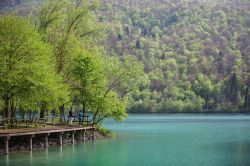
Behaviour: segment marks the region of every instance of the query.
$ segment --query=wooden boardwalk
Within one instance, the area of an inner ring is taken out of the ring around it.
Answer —
[[[71,139],[73,144],[74,142],[74,135],[77,131],[78,132],[82,131],[83,133],[84,141],[85,139],[85,134],[86,130],[91,130],[92,132],[92,140],[94,140],[95,134],[95,129],[97,129],[93,126],[50,126],[46,127],[32,128],[12,129],[0,130],[0,138],[4,139],[5,143],[5,154],[8,154],[9,152],[9,142],[11,139],[11,137],[26,136],[28,136],[29,140],[29,145],[30,145],[29,149],[32,150],[33,141],[33,137],[34,139],[36,135],[44,135],[45,146],[46,148],[48,147],[48,143],[49,135],[52,133],[58,134],[59,142],[60,146],[62,146],[63,142],[63,134],[64,132],[68,132],[71,133]]]
[[[89,130],[92,130],[96,128],[92,126],[81,127],[83,126],[70,126],[72,127],[64,126],[48,126],[50,127],[34,128],[30,128],[14,129],[0,130],[0,137],[9,137],[18,136],[33,135],[42,134],[55,133],[71,131]]]

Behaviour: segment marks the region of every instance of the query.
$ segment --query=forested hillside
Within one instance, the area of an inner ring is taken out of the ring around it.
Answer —
[[[181,112],[234,111],[249,111],[250,102],[249,99],[250,75],[250,2],[247,0],[101,0],[101,11],[99,15],[99,22],[108,23],[109,25],[108,39],[99,40],[107,50],[108,54],[116,56],[122,59],[130,55],[140,62],[144,65],[144,75],[140,80],[138,88],[130,92],[129,97],[131,103],[128,111],[133,112]],[[121,95],[124,90],[120,90]]]
[[[135,0],[131,1],[121,0],[103,0],[102,11],[103,14],[100,20],[110,22],[113,28],[110,31],[107,47],[110,54],[115,54],[121,57],[129,55],[133,55],[137,60],[143,62],[145,75],[140,84],[138,90],[131,93],[132,106],[129,111],[162,112],[203,111],[209,110],[218,111],[232,110],[247,108],[249,104],[250,66],[250,2],[245,0],[228,1],[192,0]]]

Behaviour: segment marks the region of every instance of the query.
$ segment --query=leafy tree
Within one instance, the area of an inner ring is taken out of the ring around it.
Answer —
[[[196,82],[195,80],[194,87],[195,92],[203,98],[205,99],[205,108],[208,109],[209,107],[209,101],[211,94],[213,90],[213,86],[208,78],[207,78],[203,75],[201,74],[200,73]]]
[[[105,85],[102,89],[102,91],[97,98],[97,100],[92,107],[93,117],[93,123],[97,124],[101,122],[105,118],[111,117],[113,114],[115,119],[120,120],[124,117],[126,111],[127,103],[128,105],[127,98],[127,93],[137,87],[137,79],[140,78],[142,70],[140,63],[134,61],[129,57],[124,59],[122,63],[117,58],[113,57],[107,57],[105,61],[106,65],[104,70],[107,81]],[[112,100],[114,103],[110,105],[106,103],[112,103]]]
[[[81,103],[82,108],[84,113],[84,115],[89,108],[96,103],[97,98],[102,91],[104,87],[106,80],[104,76],[103,65],[101,60],[100,57],[95,56],[90,53],[85,51],[78,54],[80,55],[74,59],[69,69],[69,70],[71,77],[71,85],[73,94],[77,99],[78,102]]]
[[[6,118],[13,117],[15,116],[15,112],[18,106],[26,108],[25,105],[29,105],[31,109],[36,109],[31,106],[42,101],[48,101],[52,104],[57,102],[60,95],[67,93],[67,88],[63,85],[60,77],[56,75],[53,66],[53,58],[51,52],[50,46],[49,46],[41,40],[41,37],[34,26],[33,26],[25,19],[20,17],[9,15],[11,16],[1,16],[0,23],[0,32],[1,36],[0,41],[0,53],[1,57],[0,64],[0,85],[1,83],[0,93],[1,97],[4,101],[3,106]]]
[[[96,1],[92,2],[82,0],[73,2],[69,1],[54,1],[50,0],[43,4],[35,15],[35,20],[41,32],[46,36],[45,39],[47,41],[53,46],[56,65],[57,74],[62,75],[66,84],[70,85],[69,79],[70,80],[67,70],[74,58],[78,56],[79,51],[77,50],[82,50],[83,48],[88,49],[88,47],[94,44],[92,41],[104,28],[103,24],[96,22],[98,21],[94,12],[99,6]],[[65,105],[71,101],[61,103],[60,110],[60,114],[62,118],[64,115]]]
[[[233,73],[231,77],[228,80],[226,85],[225,94],[226,100],[232,103],[233,106],[237,107],[239,103],[239,83],[237,77],[235,73]]]

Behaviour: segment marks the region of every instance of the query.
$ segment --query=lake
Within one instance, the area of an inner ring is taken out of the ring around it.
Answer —
[[[36,150],[32,152],[18,152],[12,153],[8,156],[0,156],[0,166],[28,166],[32,165],[43,166],[66,166],[70,165],[75,166],[166,166],[249,166],[250,164],[250,115],[236,114],[172,114],[168,115],[156,114],[129,115],[129,117],[124,123],[118,123],[108,119],[103,125],[113,130],[116,134],[116,138],[112,139],[85,143],[80,143],[73,145],[65,145],[61,148],[50,148],[47,150]]]

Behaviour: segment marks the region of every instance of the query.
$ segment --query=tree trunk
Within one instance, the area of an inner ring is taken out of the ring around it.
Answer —
[[[41,104],[40,117],[41,118],[45,118],[46,104],[47,103],[43,102]]]
[[[83,114],[85,117],[86,113],[86,109],[84,101],[82,104],[83,106]]]
[[[25,113],[24,109],[20,107],[19,110],[19,114],[23,120],[25,117]]]
[[[13,96],[10,100],[10,117],[13,118],[15,118],[15,112],[16,114],[15,109],[14,99]],[[14,120],[12,118],[11,120],[12,125],[14,122]]]
[[[8,96],[5,96],[4,99],[4,112],[5,118],[10,118],[9,105],[9,100]]]
[[[41,108],[40,113],[40,118],[45,118],[45,109],[43,108]]]
[[[59,107],[60,113],[60,122],[66,121],[65,120],[65,115],[64,117],[65,113],[65,109],[64,104]]]

